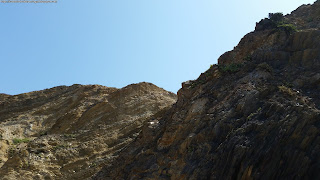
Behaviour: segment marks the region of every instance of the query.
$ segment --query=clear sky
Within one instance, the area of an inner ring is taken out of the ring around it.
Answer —
[[[196,78],[213,64],[217,63],[218,57],[225,52],[232,49],[246,33],[253,31],[256,22],[267,16],[269,12],[278,12],[289,13],[301,5],[315,2],[315,0],[234,0],[225,1],[207,0],[57,0],[57,3],[0,3],[0,19],[1,23],[0,34],[0,60],[1,64],[0,77],[0,93],[16,94],[49,88],[61,85],[84,84],[97,84],[120,88],[132,83],[136,83],[144,81],[153,83],[158,86],[175,93],[180,87],[182,82]]]

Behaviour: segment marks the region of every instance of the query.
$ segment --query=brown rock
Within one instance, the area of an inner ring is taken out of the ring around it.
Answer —
[[[88,178],[100,169],[103,164],[108,164],[116,157],[115,153],[123,148],[133,140],[138,134],[143,123],[150,117],[159,111],[175,103],[176,99],[176,95],[159,88],[152,84],[148,83],[141,83],[137,84],[133,84],[121,89],[110,88],[97,85],[81,86],[83,85],[63,86],[57,87],[45,90],[12,96],[2,95],[2,101],[0,113],[0,121],[1,143],[8,141],[9,145],[3,144],[0,149],[0,157],[2,161],[0,163],[0,174],[2,178],[7,179],[40,179],[81,179]],[[18,143],[13,143],[14,137]]]
[[[313,28],[319,21],[302,23],[309,16],[315,18],[312,13],[319,14],[319,2],[313,5],[305,5],[284,18],[285,20],[298,26],[299,32],[289,33],[281,29],[272,29],[264,27],[263,23],[258,25],[257,30],[246,35],[232,51],[227,52],[220,57],[218,67],[212,67],[206,72],[200,75],[198,79],[183,84],[183,88],[179,91],[178,102],[163,115],[157,118],[159,126],[151,131],[145,126],[137,140],[120,152],[118,159],[98,173],[94,179],[320,179],[320,145],[319,131],[320,107],[319,90],[320,57],[319,30]]]

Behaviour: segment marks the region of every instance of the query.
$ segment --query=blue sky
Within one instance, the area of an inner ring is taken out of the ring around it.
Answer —
[[[153,83],[158,86],[175,93],[180,87],[182,82],[196,78],[213,64],[217,63],[218,57],[225,52],[232,49],[246,33],[253,31],[256,22],[267,16],[269,12],[278,12],[289,13],[301,5],[315,2],[315,0],[236,0],[224,1],[202,0],[83,0],[58,0],[58,3],[39,4],[21,3],[0,3],[0,19],[1,23],[0,34],[0,60],[1,64],[0,79],[0,93],[16,94],[49,88],[61,85],[84,84],[97,84],[120,88],[132,83],[136,83],[144,81]]]

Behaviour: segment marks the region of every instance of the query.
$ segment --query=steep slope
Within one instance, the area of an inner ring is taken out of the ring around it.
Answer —
[[[196,80],[183,83],[183,87],[179,90],[177,103],[169,110],[149,120],[149,124],[145,125],[138,138],[125,149],[120,152],[118,159],[95,176],[95,179],[320,179],[320,100],[319,96],[320,86],[320,20],[318,16],[313,17],[313,13],[318,13],[320,2],[318,1],[312,5],[305,5],[284,18],[286,24],[275,26],[271,20],[265,19],[258,23],[255,31],[248,34],[243,38],[235,49],[222,55],[219,59],[219,64],[213,66]],[[300,31],[291,31],[292,24],[296,25]],[[308,17],[312,17],[312,21],[304,22]]]
[[[130,85],[121,89],[112,88],[96,85],[82,86],[84,85],[61,86],[45,90],[12,96],[6,95],[1,95],[0,108],[0,133],[1,137],[0,144],[0,179],[84,179],[89,177],[100,169],[102,165],[110,163],[114,158],[114,154],[129,143],[137,136],[144,121],[152,115],[173,104],[176,100],[176,95],[159,88],[152,84],[148,83],[139,83]]]

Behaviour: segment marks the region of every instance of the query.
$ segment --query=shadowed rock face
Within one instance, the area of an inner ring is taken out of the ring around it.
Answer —
[[[256,62],[263,62],[270,61],[267,63],[286,63],[286,61],[297,61],[297,63],[305,63],[307,64],[320,63],[316,60],[319,56],[319,48],[320,40],[319,42],[320,24],[320,2],[318,1],[311,5],[303,5],[290,14],[285,16],[283,21],[291,24],[296,27],[299,31],[292,34],[277,29],[267,28],[264,29],[259,27],[266,21],[270,21],[267,19],[261,20],[256,27],[256,31],[251,32],[244,36],[236,47],[231,51],[225,53],[218,59],[219,65],[238,63],[242,63],[252,59]]]
[[[151,116],[176,102],[176,95],[148,83],[131,84],[121,89],[111,88],[98,85],[79,85],[54,87],[50,89],[12,96],[0,94],[0,133],[1,137],[0,144],[0,179],[85,179],[90,177],[105,165],[110,163],[115,158],[115,153],[131,142],[138,134],[143,123]]]
[[[312,5],[303,6],[286,17],[288,21],[297,25],[300,31],[289,34],[281,30],[268,29],[251,32],[245,36],[234,50],[226,53],[219,58],[219,64],[213,66],[200,76],[197,80],[184,83],[178,93],[178,101],[170,110],[156,114],[143,128],[137,139],[119,153],[118,158],[96,175],[94,179],[244,179],[320,179],[320,100],[319,96],[320,88],[320,33],[319,29],[320,19],[315,19],[312,24],[297,22],[306,20],[306,14],[319,11],[319,1]]]
[[[320,22],[320,1],[316,1],[314,4],[310,5],[311,4],[305,5],[303,5],[298,8],[289,15],[286,16],[292,23],[300,29],[319,29],[320,27],[319,20]]]

